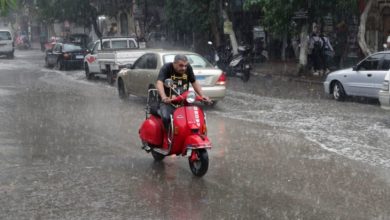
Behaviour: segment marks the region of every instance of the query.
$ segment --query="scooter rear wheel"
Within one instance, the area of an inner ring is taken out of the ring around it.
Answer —
[[[192,153],[196,154],[196,159],[193,159],[193,158],[192,154],[189,158],[189,165],[192,172],[195,176],[200,177],[201,177],[206,174],[207,170],[208,170],[209,162],[208,154],[206,149],[198,149],[200,150],[196,150]]]

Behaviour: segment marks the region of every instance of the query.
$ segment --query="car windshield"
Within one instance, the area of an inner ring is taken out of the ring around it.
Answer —
[[[185,54],[185,55],[187,58],[190,65],[194,68],[207,68],[214,67],[202,57],[198,55],[194,54]],[[173,62],[174,58],[176,54],[167,54],[169,55],[164,55],[163,59],[165,64],[166,63]]]
[[[82,50],[81,46],[77,45],[69,44],[64,44],[63,49],[63,51],[71,51]]]
[[[115,49],[119,49],[128,48],[127,44],[127,40],[114,40],[116,41],[112,41],[112,48]]]
[[[0,40],[11,40],[11,36],[10,32],[6,31],[0,31]]]

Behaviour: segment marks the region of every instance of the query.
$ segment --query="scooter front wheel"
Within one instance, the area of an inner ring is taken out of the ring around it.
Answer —
[[[208,154],[206,149],[200,149],[198,150],[194,150],[189,158],[189,165],[192,172],[195,176],[201,177],[206,174],[207,170],[208,170],[209,162]]]
[[[162,161],[165,157],[165,156],[153,150],[152,149],[151,153],[155,161]]]

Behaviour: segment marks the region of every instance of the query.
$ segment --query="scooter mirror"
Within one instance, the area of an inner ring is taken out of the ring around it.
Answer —
[[[174,84],[173,80],[171,79],[166,79],[164,82],[164,86],[169,87],[167,88],[172,88]]]

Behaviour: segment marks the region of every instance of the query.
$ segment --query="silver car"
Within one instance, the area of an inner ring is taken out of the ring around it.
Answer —
[[[390,51],[384,51],[370,55],[364,59],[352,68],[340,70],[330,73],[327,77],[324,83],[324,89],[327,94],[332,94],[334,99],[338,101],[342,101],[348,96],[357,96],[374,98],[379,99],[379,91],[382,87],[383,81],[387,72],[390,67]]]
[[[379,98],[380,104],[383,109],[390,110],[390,90],[389,86],[390,78],[390,70],[389,70],[386,75],[383,81],[382,88],[379,92]]]
[[[226,87],[225,85],[226,81],[226,77],[222,70],[216,68],[200,55],[192,52],[184,51],[150,51],[137,59],[131,67],[130,69],[122,69],[118,74],[117,85],[119,97],[123,99],[127,99],[129,94],[146,97],[148,89],[154,87],[161,67],[165,64],[173,61],[175,55],[179,54],[183,54],[187,56],[190,65],[192,66],[196,79],[201,84],[204,95],[209,96],[211,100],[216,101],[223,99],[225,95]]]

